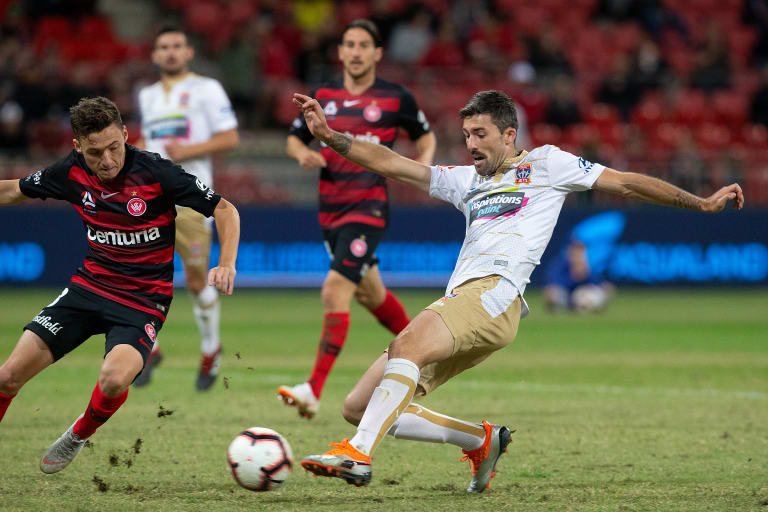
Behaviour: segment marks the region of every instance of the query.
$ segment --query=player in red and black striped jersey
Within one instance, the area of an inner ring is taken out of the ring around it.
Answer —
[[[301,115],[294,122],[287,139],[287,153],[308,170],[321,167],[319,183],[319,220],[332,263],[322,288],[322,299],[325,313],[321,338],[314,368],[308,382],[294,386],[279,386],[278,393],[288,405],[297,405],[301,416],[311,418],[317,410],[318,402],[328,374],[345,341],[349,325],[350,303],[353,297],[370,311],[385,326],[396,335],[409,323],[408,315],[395,295],[385,287],[379,274],[375,249],[383,236],[389,217],[388,193],[385,179],[346,160],[324,145],[317,152],[307,146],[314,139]],[[436,140],[423,113],[419,109],[413,96],[405,87],[377,78],[375,70],[383,52],[380,35],[375,25],[368,20],[355,20],[344,29],[337,53],[344,69],[342,78],[315,89],[311,94],[323,106],[328,122],[334,129],[362,139],[392,148],[401,127],[414,142],[419,153],[417,160],[429,166],[435,153]]]
[[[0,180],[0,205],[14,205],[28,198],[57,199],[71,203],[82,219],[88,243],[88,252],[83,265],[74,274],[68,287],[27,325],[14,350],[0,369],[0,420],[17,392],[28,380],[95,334],[106,334],[105,357],[88,408],[45,454],[40,465],[42,472],[53,473],[65,468],[80,451],[86,439],[124,403],[130,383],[142,370],[171,304],[176,205],[187,206],[216,220],[221,246],[220,264],[209,272],[208,281],[225,295],[232,294],[239,232],[239,216],[234,207],[199,180],[170,161],[126,144],[127,132],[116,106],[106,98],[81,99],[70,111],[75,150],[58,162],[21,180]]]

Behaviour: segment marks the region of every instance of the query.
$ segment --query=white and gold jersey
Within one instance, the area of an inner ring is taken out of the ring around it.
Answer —
[[[496,274],[511,282],[521,296],[550,239],[566,195],[570,192],[590,189],[605,167],[585,160],[551,145],[545,145],[520,154],[511,161],[506,171],[487,177],[480,176],[473,166],[435,166],[431,168],[430,196],[449,202],[462,212],[466,219],[466,234],[456,265],[447,287],[446,294],[450,294],[454,288],[471,279]]]
[[[165,145],[174,139],[181,144],[191,144],[205,142],[217,133],[236,128],[237,120],[228,97],[220,83],[215,79],[190,73],[187,77],[176,83],[167,91],[159,81],[142,89],[139,94],[139,103],[141,118],[141,129],[148,151],[155,152],[166,158]],[[185,170],[199,178],[208,186],[213,187],[211,156],[188,160],[180,163]]]

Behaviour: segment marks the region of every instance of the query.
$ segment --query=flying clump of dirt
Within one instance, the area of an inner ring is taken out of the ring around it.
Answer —
[[[92,481],[96,486],[98,491],[104,493],[108,491],[109,489],[109,484],[102,479],[96,475],[94,475]]]

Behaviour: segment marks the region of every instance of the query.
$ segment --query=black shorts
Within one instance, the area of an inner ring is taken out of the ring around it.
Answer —
[[[324,230],[325,247],[332,262],[330,268],[340,273],[358,285],[367,271],[379,261],[375,256],[375,250],[383,237],[384,233],[383,229],[364,224],[346,224],[332,230]]]
[[[162,325],[162,321],[153,315],[122,305],[82,289],[75,285],[69,285],[51,304],[47,306],[28,324],[23,328],[40,336],[50,349],[56,361],[79,346],[90,337],[97,334],[106,334],[105,356],[117,345],[126,344],[138,349],[145,364]]]

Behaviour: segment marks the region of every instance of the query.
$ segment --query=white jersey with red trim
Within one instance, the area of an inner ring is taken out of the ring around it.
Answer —
[[[173,85],[170,90],[166,90],[160,81],[142,89],[139,94],[139,104],[141,116],[141,131],[148,151],[157,153],[169,159],[164,146],[174,139],[181,144],[194,144],[208,141],[215,133],[237,128],[237,120],[228,97],[220,83],[215,79],[190,73],[187,77]],[[213,186],[212,163],[210,154],[203,157],[179,162],[185,170],[200,179],[208,186]]]
[[[487,177],[480,176],[473,166],[435,166],[431,167],[430,196],[451,203],[466,216],[466,234],[454,271],[447,286],[446,294],[470,279],[497,274],[511,282],[521,296],[551,237],[566,195],[570,192],[590,189],[605,167],[578,157],[551,145],[545,145],[520,154],[511,161],[506,171]]]

